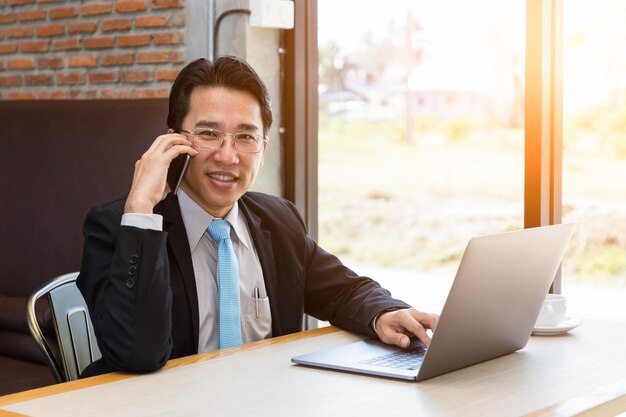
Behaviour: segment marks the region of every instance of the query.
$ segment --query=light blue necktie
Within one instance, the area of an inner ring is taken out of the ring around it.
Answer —
[[[211,237],[218,242],[218,264],[219,298],[219,330],[220,338],[219,342],[220,348],[224,348],[242,345],[240,309],[239,274],[239,269],[237,259],[233,249],[232,242],[230,238],[230,224],[224,220],[216,219],[211,222],[208,227],[208,231]]]

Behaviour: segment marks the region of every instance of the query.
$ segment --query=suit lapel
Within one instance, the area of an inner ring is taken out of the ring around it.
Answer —
[[[189,307],[189,313],[192,321],[193,337],[193,345],[197,350],[199,334],[199,312],[197,291],[193,266],[187,235],[176,196],[170,194],[155,210],[161,209],[164,221],[163,228],[168,234],[167,242],[168,252],[170,255],[170,271],[172,273],[177,268],[181,276],[187,297],[187,303]],[[171,279],[174,279],[173,274],[170,275]],[[172,264],[172,260],[175,260],[175,265]],[[175,322],[172,326],[176,326]]]
[[[270,303],[272,322],[272,334],[275,336],[282,334],[281,330],[278,298],[277,291],[277,278],[272,240],[270,231],[263,228],[261,219],[248,208],[242,198],[239,201],[239,208],[244,215],[247,221],[253,243],[258,255],[262,270],[267,293]]]

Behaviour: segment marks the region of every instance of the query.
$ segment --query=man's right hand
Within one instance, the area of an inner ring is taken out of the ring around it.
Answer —
[[[191,147],[191,142],[183,135],[170,132],[157,138],[148,149],[136,163],[134,172],[132,185],[124,209],[124,213],[137,213],[152,214],[154,206],[164,199],[170,191],[166,180],[169,167],[172,161],[178,156],[186,153],[193,157],[199,153]]]

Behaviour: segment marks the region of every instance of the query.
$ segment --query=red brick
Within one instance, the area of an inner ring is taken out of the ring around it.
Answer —
[[[90,84],[97,84],[117,82],[118,80],[118,72],[93,72],[88,75],[88,79]]]
[[[150,44],[150,35],[146,34],[144,35],[120,35],[118,38],[118,46],[123,47],[128,47],[145,46]]]
[[[56,72],[56,81],[58,85],[79,84],[85,84],[85,76],[83,72],[62,73]]]
[[[0,76],[0,86],[4,87],[17,86],[21,86],[22,84],[22,76],[20,75],[8,75],[6,76]]]
[[[94,33],[97,29],[98,24],[95,20],[91,22],[87,22],[71,23],[68,26],[68,33],[72,34],[77,33]]]
[[[33,69],[35,65],[34,63],[34,59],[32,58],[18,58],[16,59],[12,59],[8,61],[8,69]]]
[[[50,46],[50,51],[63,50],[80,49],[78,38],[74,37],[75,38],[69,38],[63,39],[53,40]]]
[[[141,52],[137,54],[137,63],[144,63],[148,64],[169,62],[169,52]]]
[[[141,11],[145,11],[147,8],[147,2],[144,0],[128,0],[126,1],[117,1],[115,4],[115,11],[119,13],[129,13]]]
[[[4,61],[1,61],[0,59],[0,71],[4,70],[4,65],[5,67]]]
[[[177,75],[179,71],[177,70],[157,70],[156,73],[156,80],[159,81],[171,81],[175,80]]]
[[[20,52],[48,52],[48,40],[38,40],[36,41],[24,41],[20,43],[19,48]]]
[[[64,58],[60,57],[41,57],[37,59],[37,67],[40,69],[55,69],[64,68],[65,64]]]
[[[168,89],[163,88],[159,89],[137,89],[133,97],[142,99],[153,98],[168,98],[169,93]]]
[[[76,17],[78,14],[78,9],[75,7],[60,7],[58,8],[50,9],[49,14],[50,18],[53,19],[67,18],[72,17]]]
[[[84,16],[96,15],[103,14],[110,14],[112,11],[112,5],[105,3],[98,4],[92,4],[84,5],[80,7],[80,14]]]
[[[50,91],[48,90],[40,90],[37,95],[39,99],[45,100],[56,99],[65,99],[66,95],[65,91],[59,90]]]
[[[145,28],[166,27],[167,25],[167,18],[164,16],[140,16],[135,19],[135,28]]]
[[[131,90],[127,89],[102,89],[101,91],[101,95],[100,97],[104,99],[122,99],[131,98]]]
[[[92,90],[76,89],[74,90],[70,90],[69,95],[70,98],[75,99],[93,99],[97,98],[97,90]]]
[[[153,79],[151,72],[147,71],[127,71],[122,73],[121,81],[124,83],[144,83],[151,82]]]
[[[8,24],[15,23],[17,20],[17,14],[11,12],[9,13],[0,14],[0,24]]]
[[[7,44],[0,44],[0,54],[12,54],[16,52],[17,52],[18,47],[17,43],[11,43]]]
[[[33,92],[18,91],[8,92],[7,98],[10,100],[32,100],[36,97],[35,96]]]
[[[96,56],[92,55],[79,55],[77,56],[70,56],[67,61],[69,67],[93,67],[97,66],[97,60]]]
[[[171,57],[171,62],[176,63],[181,63],[185,61],[185,51],[183,50],[179,51],[173,51]]]
[[[31,75],[26,75],[24,80],[24,84],[28,86],[45,85],[51,85],[54,83],[53,74],[33,74]]]
[[[10,38],[17,38],[32,37],[34,32],[32,26],[19,26],[21,27],[17,27],[9,28],[7,31],[7,36]]]
[[[101,49],[110,48],[114,47],[115,43],[115,37],[95,37],[93,38],[87,38],[83,40],[83,46],[87,49]]]
[[[183,4],[181,0],[152,0],[151,7],[152,10],[162,9],[169,8],[179,8],[183,7]]]
[[[37,1],[35,0],[8,0],[7,3],[10,6],[15,6],[29,4],[33,4]]]
[[[0,28],[0,40],[4,39],[6,36],[6,30]]]
[[[113,19],[111,20],[102,21],[101,25],[101,29],[103,32],[118,31],[129,30],[132,26],[132,19]]]
[[[165,33],[157,33],[152,35],[154,40],[155,45],[169,45],[178,44],[182,43],[182,34],[175,32],[169,32]]]
[[[101,61],[101,65],[105,66],[116,65],[129,65],[133,64],[134,60],[133,58],[133,54],[127,53],[129,54],[107,54],[102,56]]]
[[[46,18],[46,14],[47,14],[45,10],[37,9],[39,10],[29,10],[19,13],[19,20],[21,21],[42,20]]]
[[[37,3],[43,4],[48,3],[61,3],[65,1],[66,0],[37,0]]]
[[[55,36],[59,36],[65,34],[65,25],[61,24],[51,24],[47,25],[38,26],[36,32],[38,36],[44,37]]]

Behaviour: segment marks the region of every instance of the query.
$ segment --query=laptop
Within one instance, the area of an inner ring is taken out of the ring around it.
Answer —
[[[566,246],[574,231],[574,224],[560,224],[473,238],[469,241],[449,293],[428,350],[416,339],[412,339],[412,345],[407,349],[386,345],[376,339],[365,340],[295,357],[291,361],[297,364],[399,379],[420,381],[511,353],[526,346],[546,295],[559,268]]]

